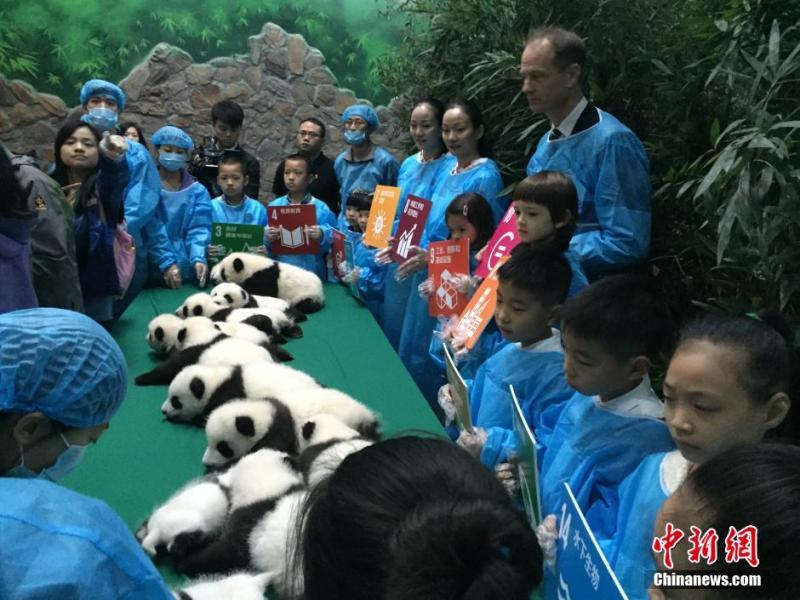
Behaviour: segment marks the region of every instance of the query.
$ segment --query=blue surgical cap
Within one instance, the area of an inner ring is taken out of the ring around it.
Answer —
[[[365,104],[356,104],[348,107],[341,116],[341,123],[344,124],[349,119],[353,117],[359,117],[365,120],[369,125],[371,130],[376,129],[379,125],[379,120],[376,111],[371,107]]]
[[[107,423],[119,407],[125,396],[127,380],[127,369],[122,351],[107,331],[85,315],[76,312],[52,308],[37,308],[8,312],[0,315],[0,411],[28,413],[40,411],[52,419],[70,427],[83,428]]]
[[[190,151],[193,147],[193,142],[190,136],[181,129],[174,126],[164,126],[155,132],[151,139],[154,146],[170,145]]]
[[[81,89],[80,96],[80,104],[84,106],[91,97],[102,96],[113,98],[117,103],[119,112],[124,109],[126,101],[126,95],[120,87],[112,83],[98,79],[93,79],[84,83]]]

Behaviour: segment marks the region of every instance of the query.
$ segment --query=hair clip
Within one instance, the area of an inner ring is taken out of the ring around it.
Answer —
[[[465,204],[462,209],[462,212],[463,216],[467,217],[469,212],[469,208],[467,204]]]

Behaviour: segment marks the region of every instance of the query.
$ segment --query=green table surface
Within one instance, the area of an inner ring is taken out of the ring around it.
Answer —
[[[138,387],[132,381],[159,361],[146,344],[147,323],[156,315],[174,311],[195,288],[185,287],[179,290],[149,289],[141,293],[116,325],[114,335],[125,355],[129,369],[127,398],[98,444],[88,450],[82,465],[65,480],[65,485],[79,492],[102,499],[112,507],[133,530],[146,519],[153,509],[185,483],[203,472],[201,457],[205,448],[205,437],[202,429],[168,423],[162,419],[160,408],[166,396],[166,386]],[[384,433],[389,436],[404,432],[425,432],[443,434],[441,426],[367,309],[352,298],[344,287],[326,283],[326,307],[301,324],[305,337],[289,342],[285,347],[296,357],[288,365],[305,371],[325,385],[348,393],[380,414]],[[185,579],[162,567],[161,571],[169,585],[181,584]]]

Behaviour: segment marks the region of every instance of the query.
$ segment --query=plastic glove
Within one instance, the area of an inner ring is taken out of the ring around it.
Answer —
[[[455,406],[451,396],[449,384],[445,384],[439,388],[437,396],[437,402],[444,412],[445,418],[445,427],[450,426],[455,421],[456,415]]]
[[[554,572],[556,563],[558,535],[556,515],[552,514],[545,517],[536,529],[536,536],[544,556],[544,566]]]
[[[442,339],[447,342],[453,351],[454,359],[463,358],[470,351],[464,346],[469,337],[461,323],[461,318],[457,315],[452,315],[442,329]]]
[[[360,270],[357,266],[352,269],[348,270],[347,269],[345,264],[344,270],[344,274],[342,278],[342,282],[349,284],[357,284],[360,274]]]
[[[314,240],[318,240],[322,238],[322,231],[321,227],[317,225],[311,226],[306,226],[305,231],[308,238]]]
[[[414,272],[422,270],[427,267],[429,260],[428,251],[417,246],[411,246],[409,253],[412,256],[398,267],[398,274],[403,277],[404,277]]]
[[[251,249],[252,253],[263,256],[267,255],[266,254],[266,246],[262,245]]]
[[[128,143],[125,137],[118,135],[111,135],[107,130],[103,135],[102,139],[99,145],[100,152],[107,158],[116,162],[121,161],[128,149]]]
[[[476,289],[479,278],[471,276],[467,274],[456,274],[451,280],[451,282],[457,291],[468,296],[472,295]]]
[[[275,227],[265,227],[265,238],[269,241],[275,241],[279,239],[280,235],[280,229]]]
[[[463,448],[475,458],[479,458],[483,448],[488,438],[488,434],[485,429],[477,427],[473,427],[473,432],[471,433],[465,430],[461,431],[457,440],[457,444]]]
[[[419,294],[422,299],[427,300],[433,293],[433,280],[429,278],[419,284],[417,289]]]
[[[206,264],[201,262],[194,263],[195,272],[198,282],[199,287],[204,287],[206,283],[208,272],[208,268]]]
[[[209,244],[207,247],[207,254],[209,258],[216,258],[222,256],[225,247],[222,245],[217,245]]]
[[[495,475],[496,477],[504,487],[510,496],[514,497],[517,493],[519,489],[518,468],[517,460],[515,456],[511,456],[508,462],[499,463],[495,468]]]
[[[171,288],[175,289],[180,288],[182,284],[182,280],[180,270],[177,265],[173,264],[164,271],[163,275],[166,285]]]
[[[389,265],[392,261],[392,247],[390,242],[389,246],[380,250],[375,254],[374,259],[375,263],[379,265]]]

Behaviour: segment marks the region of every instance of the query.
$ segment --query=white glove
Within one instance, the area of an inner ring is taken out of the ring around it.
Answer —
[[[164,271],[163,275],[166,285],[171,288],[175,289],[180,288],[182,284],[182,280],[180,270],[177,265],[173,264]]]
[[[457,440],[457,444],[466,450],[470,454],[476,458],[479,458],[483,448],[488,438],[488,433],[484,428],[473,427],[473,432],[470,433],[465,430],[461,432]]]
[[[374,258],[374,262],[379,265],[389,265],[392,261],[392,248],[391,243],[389,246],[380,250],[375,254]]]
[[[127,151],[128,147],[128,143],[125,137],[118,135],[111,135],[108,131],[104,132],[99,145],[99,148],[103,156],[115,162],[120,162]]]
[[[466,295],[471,296],[476,288],[476,282],[480,280],[478,278],[474,278],[467,274],[457,274],[451,280],[453,285],[458,292]]]
[[[509,462],[505,462],[498,464],[495,468],[495,475],[496,477],[504,487],[510,496],[514,497],[519,489],[519,481],[517,475],[517,465],[515,459],[511,458]]]
[[[551,571],[555,571],[557,553],[558,533],[556,516],[552,514],[545,517],[537,527],[536,532],[537,539],[543,552],[545,567],[549,568]]]
[[[454,422],[456,415],[455,406],[451,396],[449,384],[445,384],[439,388],[437,396],[437,402],[444,412],[445,418],[445,427],[447,427]]]
[[[197,262],[194,266],[195,272],[198,282],[199,287],[204,287],[206,283],[208,272],[208,268],[206,264],[201,262]]]
[[[430,277],[420,284],[417,289],[419,294],[422,299],[427,300],[433,293],[433,281]]]

